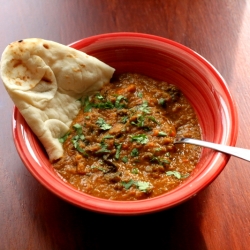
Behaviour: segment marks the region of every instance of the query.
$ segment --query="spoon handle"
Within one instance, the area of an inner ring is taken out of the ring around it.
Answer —
[[[185,143],[190,144],[196,145],[204,147],[213,149],[223,153],[229,154],[236,157],[240,158],[247,161],[250,161],[250,150],[246,149],[229,146],[213,143],[195,139],[187,138],[176,138],[174,141],[175,144]]]

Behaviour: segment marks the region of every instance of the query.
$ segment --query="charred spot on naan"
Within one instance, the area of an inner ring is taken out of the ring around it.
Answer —
[[[45,49],[49,49],[49,45],[47,44],[43,44],[43,46]]]

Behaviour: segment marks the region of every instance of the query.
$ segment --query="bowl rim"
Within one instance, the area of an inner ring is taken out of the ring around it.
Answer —
[[[116,215],[134,215],[150,213],[172,207],[194,196],[214,180],[224,168],[231,156],[216,152],[213,153],[214,157],[213,163],[219,162],[216,167],[212,166],[204,173],[200,173],[199,179],[203,179],[202,185],[197,183],[190,184],[189,190],[184,191],[177,199],[169,198],[173,192],[171,190],[170,192],[157,197],[144,200],[134,201],[115,201],[102,199],[85,194],[73,188],[69,187],[69,183],[64,185],[70,191],[65,193],[63,181],[55,187],[53,182],[56,176],[44,171],[42,177],[39,171],[41,167],[33,158],[32,153],[28,147],[30,137],[33,133],[25,122],[17,108],[14,105],[12,120],[12,131],[15,145],[19,155],[25,166],[39,182],[53,193],[65,200],[79,207],[98,212]],[[235,146],[238,133],[238,118],[237,109],[234,100],[224,79],[211,63],[196,52],[189,48],[177,42],[161,37],[149,34],[130,32],[115,32],[113,33],[109,33],[97,35],[81,39],[68,45],[69,46],[78,50],[91,44],[97,42],[102,41],[102,39],[122,38],[126,37],[133,38],[143,38],[151,40],[158,41],[172,45],[191,54],[208,68],[217,78],[226,95],[229,106],[227,107],[222,107],[225,111],[230,112],[233,122],[229,123],[228,128],[229,132],[225,137],[224,141],[225,145]],[[167,201],[168,206],[165,205]]]

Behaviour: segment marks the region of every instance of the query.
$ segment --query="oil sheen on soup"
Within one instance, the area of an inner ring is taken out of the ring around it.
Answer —
[[[60,140],[63,144],[64,150],[64,156],[53,164],[56,171],[62,178],[77,189],[87,194],[101,198],[113,200],[137,200],[155,197],[170,191],[179,185],[188,178],[194,169],[199,159],[201,150],[198,146],[179,144],[174,146],[173,141],[176,136],[180,136],[199,139],[201,135],[200,127],[194,110],[186,98],[176,86],[138,74],[127,73],[121,75],[105,86],[97,93],[82,99],[82,108],[78,115],[73,122],[70,131]]]

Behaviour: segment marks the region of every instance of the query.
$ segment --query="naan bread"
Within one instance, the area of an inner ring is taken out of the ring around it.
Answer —
[[[80,103],[77,99],[90,94],[98,90],[105,84],[109,82],[115,70],[97,59],[82,52],[55,42],[41,39],[32,38],[14,42],[7,46],[2,55],[1,62],[1,76],[8,93],[30,127],[44,146],[48,154],[51,161],[58,159],[63,156],[63,148],[58,139],[64,135],[69,129],[71,123],[78,113],[80,109]]]

